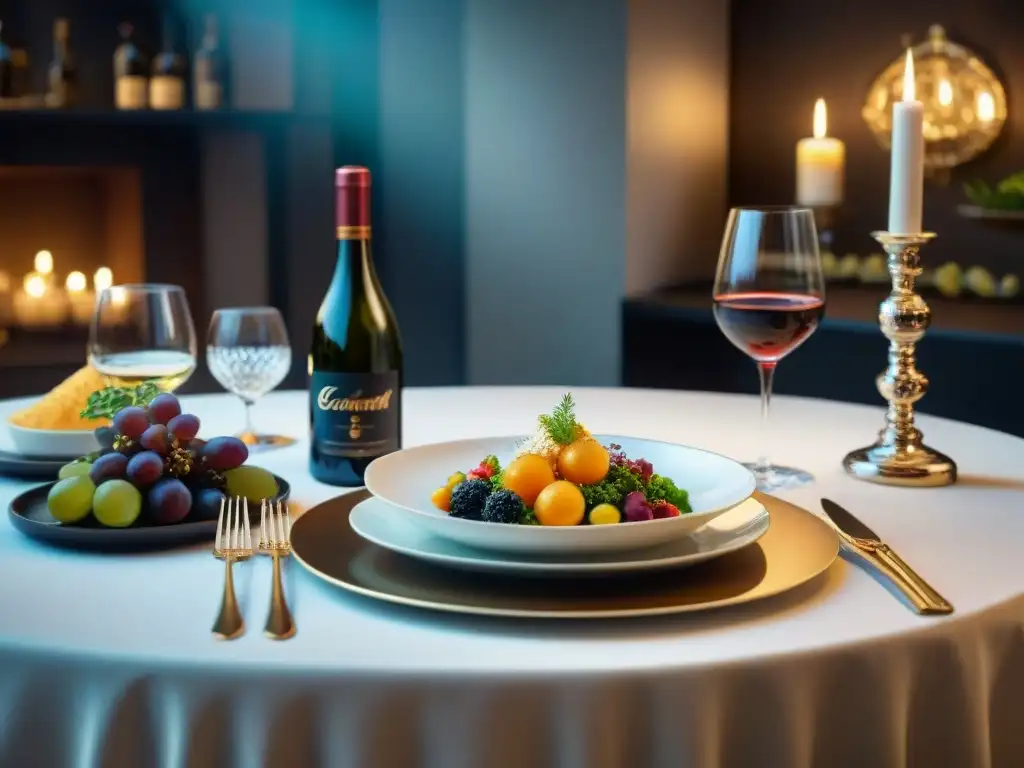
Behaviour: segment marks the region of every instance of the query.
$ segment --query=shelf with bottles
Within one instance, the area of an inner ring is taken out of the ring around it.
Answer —
[[[157,26],[150,23],[149,40],[155,40],[152,29],[160,28],[159,43],[147,45],[136,32],[135,24],[123,22],[117,26],[119,43],[111,49],[112,79],[102,77],[82,88],[69,19],[59,18],[53,22],[53,57],[46,67],[45,88],[31,88],[41,81],[40,63],[31,60],[25,48],[14,48],[6,42],[6,28],[0,20],[0,123],[9,124],[21,121],[81,121],[120,124],[190,124],[195,125],[244,124],[258,120],[317,119],[315,115],[300,114],[290,109],[238,109],[233,97],[231,61],[222,43],[217,15],[209,14],[202,18],[201,35],[189,51],[187,26],[179,15],[164,12]],[[84,45],[95,57],[95,39]]]
[[[917,282],[921,293],[926,296],[930,294],[963,301],[1006,304],[1024,304],[1020,276],[1010,273],[998,276],[982,266],[963,266],[955,262],[947,262],[933,268],[925,267]],[[890,284],[885,254],[873,253],[863,257],[851,252],[841,257],[827,251],[822,253],[822,264],[824,275],[829,283],[856,285],[878,285],[882,289]]]

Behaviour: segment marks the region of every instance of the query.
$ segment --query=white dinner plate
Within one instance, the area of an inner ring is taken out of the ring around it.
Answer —
[[[474,549],[425,532],[390,505],[380,499],[371,497],[357,505],[350,514],[349,524],[362,538],[378,546],[417,559],[459,569],[521,575],[574,577],[691,566],[737,550],[757,541],[769,528],[769,513],[761,503],[752,498],[729,510],[689,535],[675,542],[651,548],[619,554],[577,556],[527,557]]]
[[[469,471],[489,455],[496,455],[503,466],[512,460],[521,437],[484,438],[425,445],[399,451],[374,460],[365,472],[365,485],[372,494],[405,512],[408,519],[427,532],[471,547],[512,553],[538,555],[624,552],[678,541],[753,495],[756,479],[746,467],[731,459],[702,449],[658,441],[610,435],[594,435],[601,444],[618,443],[630,459],[643,458],[652,463],[655,473],[671,478],[677,486],[688,491],[692,512],[677,517],[613,525],[545,526],[508,525],[456,518],[430,504],[430,496],[454,471]]]

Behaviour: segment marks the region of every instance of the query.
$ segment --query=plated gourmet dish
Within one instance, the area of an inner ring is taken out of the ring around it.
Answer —
[[[485,456],[478,465],[466,471],[456,471],[430,496],[433,505],[454,517],[495,523],[554,526],[597,525],[638,522],[674,517],[691,512],[687,490],[680,489],[672,479],[655,473],[652,464],[642,457],[629,457],[615,442],[604,446],[577,420],[573,398],[567,393],[550,414],[540,416],[535,434],[521,443],[511,461],[503,467],[497,456]]]
[[[91,519],[106,527],[122,528],[137,524],[167,525],[190,520],[215,519],[226,496],[240,496],[256,501],[277,495],[278,483],[271,473],[259,467],[245,466],[249,449],[236,437],[199,438],[200,419],[183,411],[176,396],[160,392],[153,383],[144,383],[135,388],[107,387],[91,393],[80,417],[88,422],[102,424],[94,430],[100,448],[63,467],[46,500],[50,515],[63,524],[76,524]]]

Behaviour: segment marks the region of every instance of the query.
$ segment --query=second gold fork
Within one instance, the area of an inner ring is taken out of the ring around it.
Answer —
[[[273,579],[270,609],[264,633],[269,638],[279,640],[288,639],[295,635],[296,629],[284,594],[281,559],[290,555],[290,520],[287,508],[279,501],[275,505],[273,501],[264,499],[261,505],[261,519],[259,551],[269,554],[273,560]]]

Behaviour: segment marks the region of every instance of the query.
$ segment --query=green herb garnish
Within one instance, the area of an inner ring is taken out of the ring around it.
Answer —
[[[639,476],[624,465],[612,465],[604,479],[600,483],[580,486],[588,510],[602,503],[607,503],[621,509],[625,496],[634,491],[641,491],[645,490],[642,482]]]
[[[520,525],[538,525],[540,524],[535,515],[534,510],[524,506],[519,522]]]
[[[85,407],[80,414],[83,419],[112,419],[121,409],[131,406],[145,407],[160,391],[156,382],[144,382],[133,388],[113,387],[106,387],[90,394]]]
[[[538,418],[542,427],[553,441],[561,445],[568,445],[576,440],[578,432],[578,425],[575,414],[575,404],[571,395],[566,393],[550,415],[543,415]]]
[[[650,504],[664,499],[674,505],[683,515],[693,511],[689,503],[687,491],[678,488],[671,479],[654,473],[648,482],[645,495]]]

